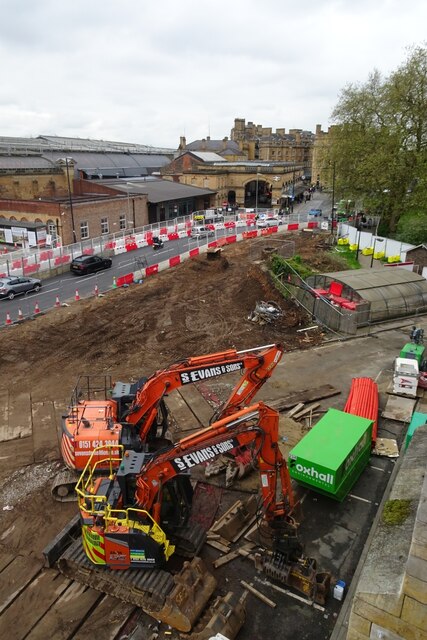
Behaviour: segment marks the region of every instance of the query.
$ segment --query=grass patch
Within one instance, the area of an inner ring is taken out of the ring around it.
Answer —
[[[360,269],[361,265],[356,258],[356,251],[351,251],[347,246],[343,245],[335,248],[331,253],[335,258],[338,255],[346,265],[347,269]]]
[[[410,512],[410,508],[411,500],[390,500],[385,503],[383,512],[382,517],[383,522],[387,525],[398,525],[403,523],[408,517]]]

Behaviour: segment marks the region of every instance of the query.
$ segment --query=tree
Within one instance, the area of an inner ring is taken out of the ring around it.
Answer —
[[[373,214],[380,215],[390,232],[395,233],[400,217],[406,212],[417,211],[427,216],[427,50],[424,46],[411,49],[405,63],[384,80],[378,71],[372,72],[364,85],[349,85],[343,89],[332,115],[335,125],[331,127],[329,156],[336,169],[337,187],[342,194],[360,203]]]

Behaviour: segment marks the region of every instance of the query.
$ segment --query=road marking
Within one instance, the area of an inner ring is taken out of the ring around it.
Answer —
[[[348,497],[350,497],[358,500],[363,502],[371,504],[372,502],[370,500],[357,496],[353,494],[348,494]]]
[[[385,472],[385,469],[380,468],[376,466],[370,465],[369,468],[377,470],[383,472]]]

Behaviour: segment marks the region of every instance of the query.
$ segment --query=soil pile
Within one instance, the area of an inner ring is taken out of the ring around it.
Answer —
[[[278,292],[268,274],[265,261],[259,259],[268,243],[268,238],[260,238],[252,242],[244,242],[226,247],[218,259],[207,259],[205,254],[145,280],[142,284],[114,290],[102,297],[83,300],[68,307],[56,309],[22,325],[12,327],[2,332],[2,348],[0,358],[0,386],[5,389],[18,385],[24,391],[31,391],[33,400],[69,398],[79,374],[109,373],[123,379],[138,378],[186,357],[219,351],[233,347],[242,350],[280,341],[287,350],[309,347],[322,341],[321,331],[301,332],[296,330],[312,324],[311,318]],[[284,316],[273,323],[261,325],[250,321],[249,316],[259,301],[274,301],[282,308]],[[294,236],[296,253],[318,257],[320,237]]]

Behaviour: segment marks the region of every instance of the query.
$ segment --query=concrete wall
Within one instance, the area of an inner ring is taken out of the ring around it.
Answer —
[[[410,514],[402,524],[388,525],[380,519],[356,589],[349,621],[347,640],[427,640],[427,438],[427,427],[418,427],[404,456],[390,495],[390,500],[410,500]]]

